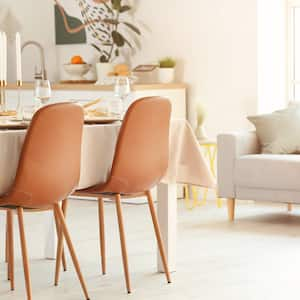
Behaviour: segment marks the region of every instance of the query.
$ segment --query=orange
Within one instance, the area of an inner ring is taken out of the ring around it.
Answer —
[[[119,73],[128,72],[129,71],[129,67],[125,64],[119,64],[114,67],[114,71],[115,73]]]
[[[84,64],[84,62],[81,56],[73,56],[71,60],[71,64]]]

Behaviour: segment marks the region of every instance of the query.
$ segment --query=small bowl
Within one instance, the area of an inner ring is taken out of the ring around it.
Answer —
[[[91,68],[91,65],[89,64],[64,64],[64,69],[70,76],[69,80],[75,81],[79,81],[86,80],[84,76]]]

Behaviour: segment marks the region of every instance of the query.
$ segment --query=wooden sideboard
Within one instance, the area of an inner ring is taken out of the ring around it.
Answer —
[[[172,106],[172,118],[187,118],[187,107],[186,94],[187,86],[182,83],[175,83],[173,84],[137,84],[132,86],[132,95],[130,96],[131,102],[142,97],[151,96],[162,96],[170,99]],[[74,100],[81,101],[89,101],[100,97],[109,99],[113,97],[113,86],[103,86],[91,84],[70,84],[52,83],[52,91],[53,89],[52,97],[54,101]],[[22,103],[29,105],[34,103],[34,87],[33,83],[24,83],[22,89]],[[8,84],[7,89],[7,107],[10,109],[15,109],[17,101],[17,88],[15,84]]]

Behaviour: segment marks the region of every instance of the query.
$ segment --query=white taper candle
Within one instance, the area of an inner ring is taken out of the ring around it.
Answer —
[[[3,78],[3,70],[4,66],[3,55],[3,32],[0,31],[0,79],[2,82]]]
[[[21,52],[21,37],[19,32],[17,32],[16,35],[16,59],[17,77],[17,81],[22,81],[22,69]]]
[[[5,32],[3,32],[3,67],[4,65],[3,70],[3,79],[6,83],[7,81],[7,37]]]

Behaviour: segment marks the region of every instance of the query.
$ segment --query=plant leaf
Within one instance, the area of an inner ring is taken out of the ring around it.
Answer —
[[[111,9],[107,3],[103,2],[103,4],[106,8],[109,13],[113,14],[113,10]]]
[[[111,0],[112,5],[114,10],[115,10],[119,11],[121,7],[121,0]]]
[[[127,5],[123,5],[125,6],[121,6],[119,12],[122,13],[126,12],[130,10],[131,10],[131,6]]]
[[[95,49],[101,53],[102,51],[98,46],[93,43],[90,45],[95,48]]]
[[[135,26],[130,23],[126,22],[121,22],[137,34],[140,35],[141,35],[141,31]]]
[[[126,39],[124,37],[124,41],[132,50],[134,48],[132,44]]]
[[[116,31],[112,31],[112,37],[115,44],[119,47],[123,47],[125,43],[125,37],[124,39],[123,35]]]
[[[101,51],[108,57],[109,57],[109,53],[105,50]]]
[[[102,45],[105,46],[111,46],[114,45],[110,42],[102,42]]]
[[[115,19],[106,18],[102,20],[104,23],[113,25],[117,25],[120,23]]]
[[[108,57],[107,57],[104,55],[103,54],[100,58],[100,62],[105,63],[109,62],[108,61]]]

